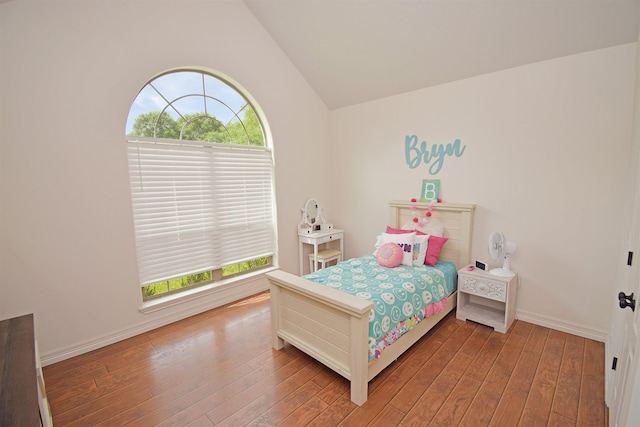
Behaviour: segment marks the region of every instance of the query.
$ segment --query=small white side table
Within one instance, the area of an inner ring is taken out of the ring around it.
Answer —
[[[339,241],[340,249],[340,257],[339,261],[341,261],[344,253],[344,242],[343,244],[344,230],[332,229],[325,231],[321,231],[309,234],[299,234],[299,268],[301,277],[304,273],[303,248],[303,244],[309,244],[314,246],[314,256],[313,260],[314,272],[317,270],[318,252],[318,246],[322,244],[334,241]]]
[[[517,288],[517,275],[510,277],[501,277],[477,268],[469,271],[466,266],[458,271],[458,296],[456,318],[463,320],[471,320],[494,328],[496,332],[506,333],[515,319],[515,312]]]

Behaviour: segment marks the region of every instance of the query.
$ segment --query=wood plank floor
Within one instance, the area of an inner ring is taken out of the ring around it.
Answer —
[[[44,375],[55,426],[260,426],[395,426],[607,426],[604,399],[604,344],[517,320],[507,334],[498,333],[485,326],[457,320],[452,313],[395,362],[369,383],[369,400],[361,408],[350,402],[348,381],[291,346],[279,352],[270,348],[269,293],[264,293],[248,299],[195,316],[92,352],[45,367]]]

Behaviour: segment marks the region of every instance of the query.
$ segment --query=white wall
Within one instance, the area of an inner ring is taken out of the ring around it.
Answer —
[[[0,256],[2,279],[0,286],[0,319],[35,312],[36,331],[45,364],[220,304],[221,300],[243,296],[237,289],[147,315],[140,313],[141,299],[138,283],[124,136],[127,113],[138,91],[157,73],[179,66],[203,66],[229,75],[251,93],[266,115],[275,144],[279,240],[282,267],[297,272],[297,238],[295,232],[301,208],[310,194],[324,200],[329,192],[323,182],[311,180],[327,168],[327,151],[313,151],[326,141],[328,110],[241,1],[229,0],[204,2],[14,1],[0,5],[0,198]],[[253,289],[267,287],[265,279],[253,284]],[[299,161],[314,152],[312,163]]]
[[[333,174],[336,179],[331,199],[336,225],[346,229],[346,256],[353,256],[372,250],[375,235],[383,230],[388,218],[387,200],[419,197],[422,179],[440,179],[443,201],[477,203],[471,257],[489,261],[486,242],[491,231],[499,230],[519,245],[510,265],[520,276],[517,310],[518,318],[602,340],[608,331],[611,302],[617,295],[614,282],[619,256],[621,207],[625,173],[631,148],[631,133],[636,43],[519,67],[330,112]],[[429,144],[448,144],[459,138],[466,148],[462,156],[445,158],[441,172],[430,176],[427,164],[412,169],[405,163],[404,136],[414,134]]]

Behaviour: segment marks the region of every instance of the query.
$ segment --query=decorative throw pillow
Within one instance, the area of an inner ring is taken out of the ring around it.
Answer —
[[[438,260],[438,257],[443,245],[444,245],[449,238],[435,236],[431,235],[428,240],[428,244],[427,251],[425,259],[425,264],[431,266],[435,266]]]
[[[414,267],[415,266],[419,266],[425,263],[426,256],[428,249],[428,245],[429,235],[416,235],[414,241],[412,257]]]
[[[413,265],[413,246],[415,238],[415,232],[410,232],[412,233],[398,234],[382,233],[384,243],[388,243],[390,242],[395,243],[399,245],[403,253],[403,257],[402,264],[410,266]]]
[[[379,265],[384,267],[391,268],[397,267],[402,262],[404,254],[401,248],[398,244],[391,242],[383,244],[379,247],[376,253],[376,260]]]

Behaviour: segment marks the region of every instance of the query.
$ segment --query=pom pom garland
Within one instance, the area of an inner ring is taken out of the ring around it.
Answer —
[[[417,211],[417,205],[416,207],[417,199],[415,198],[411,198],[411,206],[410,208],[412,212],[412,221],[418,225],[420,227],[421,227],[425,224],[418,218]],[[427,206],[427,210],[425,213],[425,217],[430,218],[432,215],[433,206],[434,205],[430,204],[428,205]],[[441,198],[437,198],[437,203],[441,203],[442,202]]]

